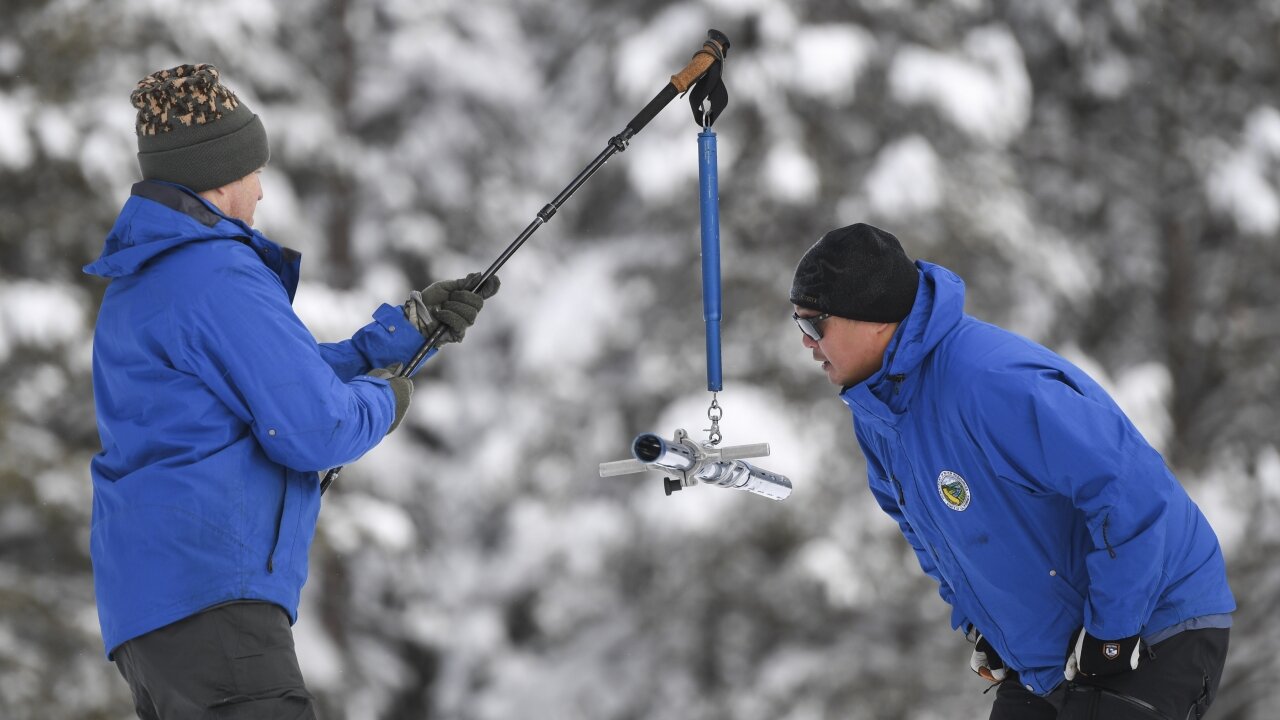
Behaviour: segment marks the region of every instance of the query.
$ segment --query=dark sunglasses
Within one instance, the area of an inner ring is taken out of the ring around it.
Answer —
[[[800,316],[796,313],[792,314],[793,319],[804,334],[815,341],[821,340],[823,336],[821,325],[825,320],[831,316],[831,312],[812,316]]]

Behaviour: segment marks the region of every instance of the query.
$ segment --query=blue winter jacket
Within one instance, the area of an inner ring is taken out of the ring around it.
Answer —
[[[84,271],[111,279],[101,306],[94,337],[93,384],[102,451],[91,462],[94,497],[90,543],[98,611],[107,657],[122,643],[219,603],[244,598],[278,603],[295,620],[320,502],[318,471],[355,460],[382,440],[394,416],[394,397],[385,380],[363,376],[368,370],[408,360],[424,340],[396,306],[383,305],[350,341],[318,345],[290,306],[298,282],[299,257],[180,186],[151,181],[136,184],[106,241],[101,257]]]
[[[939,582],[941,597],[952,606],[952,627],[976,626],[1031,690],[1044,695],[1060,683],[1071,637],[1082,625],[1097,638],[1147,637],[1193,618],[1228,613],[1235,609],[1218,540],[1205,518],[1164,464],[1110,397],[1082,371],[1042,346],[964,314],[963,281],[943,267],[920,261],[921,280],[913,309],[897,330],[878,373],[841,393],[854,418],[856,436],[866,457],[870,488],[881,507],[897,521],[925,571]]]

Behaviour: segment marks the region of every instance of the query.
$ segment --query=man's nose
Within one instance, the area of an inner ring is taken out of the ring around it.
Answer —
[[[803,333],[801,335],[802,339],[802,343],[805,348],[811,349],[816,348],[818,343],[812,338],[808,335]]]

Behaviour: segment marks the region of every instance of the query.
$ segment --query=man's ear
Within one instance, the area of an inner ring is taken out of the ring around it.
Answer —
[[[221,187],[209,189],[198,193],[201,197],[211,203],[224,212],[228,210],[224,203],[227,195],[226,185]]]
[[[897,328],[900,323],[879,323],[875,331],[878,336],[885,337],[892,337]]]

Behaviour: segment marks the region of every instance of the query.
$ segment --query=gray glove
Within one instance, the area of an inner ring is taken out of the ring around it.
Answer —
[[[442,323],[449,330],[441,336],[440,344],[462,341],[466,331],[474,322],[485,301],[496,293],[500,286],[499,278],[493,275],[474,293],[470,289],[481,277],[482,273],[472,273],[465,278],[435,282],[423,290],[412,292],[403,307],[407,319],[417,328],[424,338],[431,336]]]
[[[398,363],[388,368],[377,368],[368,372],[367,376],[387,380],[394,394],[395,402],[394,418],[386,433],[389,434],[397,428],[409,407],[414,385],[410,379],[398,376],[403,364]]]

